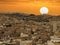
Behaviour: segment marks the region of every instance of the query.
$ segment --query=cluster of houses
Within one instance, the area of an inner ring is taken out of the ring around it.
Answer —
[[[22,14],[24,15],[20,14],[0,14],[0,45],[55,45],[56,42],[56,45],[58,44],[59,45],[60,41],[60,20],[59,19],[60,17],[56,17],[52,16],[48,15],[50,16],[45,15],[43,16],[34,16],[33,14],[29,15],[25,14],[27,15]]]

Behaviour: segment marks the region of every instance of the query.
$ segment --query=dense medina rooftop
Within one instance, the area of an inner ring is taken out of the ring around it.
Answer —
[[[55,35],[59,37],[60,35],[60,30],[59,32],[60,28],[60,16],[55,16],[47,15],[43,14],[45,15],[36,15],[32,14],[18,13],[0,13],[0,39],[7,39],[7,37],[10,38],[14,37],[12,38],[16,39],[14,38],[18,39],[18,38],[22,40],[23,41],[28,40],[32,40],[33,42],[37,42],[41,39],[43,39],[39,42],[43,41],[41,42],[44,43],[48,41],[49,39],[50,41],[50,37]]]

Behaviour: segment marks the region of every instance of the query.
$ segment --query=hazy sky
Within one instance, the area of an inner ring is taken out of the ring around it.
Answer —
[[[40,14],[40,12],[39,11],[41,7],[47,7],[49,10],[49,14],[53,14],[51,15],[55,14],[53,15],[59,15],[60,13],[60,0],[0,0],[0,12],[18,12],[27,13]]]

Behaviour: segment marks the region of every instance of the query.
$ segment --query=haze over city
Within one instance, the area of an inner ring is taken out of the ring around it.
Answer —
[[[49,11],[48,14],[53,15],[60,15],[60,8],[59,10],[60,6],[60,0],[0,0],[0,12],[19,12],[31,14],[32,12],[32,14],[36,14],[39,15],[40,13],[40,8],[43,7],[47,7]]]

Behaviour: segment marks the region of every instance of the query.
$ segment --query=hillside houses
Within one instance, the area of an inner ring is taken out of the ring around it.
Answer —
[[[0,14],[0,40],[4,40],[2,41],[9,39],[10,41],[11,39],[16,41],[14,42],[19,42],[19,44],[18,45],[20,44],[21,45],[23,44],[21,43],[24,43],[23,45],[26,45],[29,43],[29,44],[34,45],[32,44],[37,45],[43,45],[44,43],[44,45],[48,42],[46,41],[50,41],[52,39],[49,37],[54,36],[60,37],[60,16],[56,16],[44,15],[38,16],[37,14],[36,16],[33,14],[26,14],[20,13],[22,14],[18,13],[4,13],[6,14],[2,13],[4,14]],[[28,41],[29,41],[29,42],[28,42]],[[26,42],[26,44],[25,43]]]

